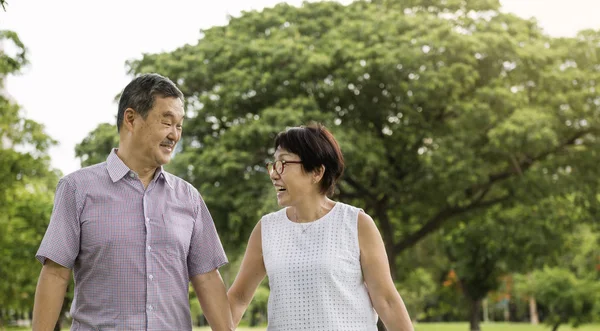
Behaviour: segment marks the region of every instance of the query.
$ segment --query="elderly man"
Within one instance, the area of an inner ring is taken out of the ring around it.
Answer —
[[[170,161],[175,146],[181,137],[184,116],[183,95],[173,82],[157,74],[147,74],[136,78],[125,87],[119,102],[117,126],[120,136],[119,146],[112,151],[105,162],[81,169],[62,178],[57,187],[54,209],[49,225],[36,256],[43,265],[36,290],[33,318],[33,330],[52,330],[57,320],[72,270],[74,274],[75,286],[71,314],[73,318],[72,330],[192,330],[187,287],[191,281],[205,315],[213,330],[234,330],[225,287],[217,269],[228,262],[210,214],[199,192],[189,183],[165,171],[162,166]]]

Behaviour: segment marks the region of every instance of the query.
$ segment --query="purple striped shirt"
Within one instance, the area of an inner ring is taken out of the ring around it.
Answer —
[[[185,181],[159,168],[146,190],[135,173],[124,164],[113,149],[106,162],[81,169],[62,178],[57,187],[53,213],[47,230],[35,257],[43,263],[48,259],[73,270],[75,283],[74,298],[70,311],[73,318],[72,330],[192,330],[188,295],[189,281],[192,276],[213,270],[228,262],[210,214],[199,192]]]

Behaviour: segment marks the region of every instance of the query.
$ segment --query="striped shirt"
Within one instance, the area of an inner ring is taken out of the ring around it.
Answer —
[[[43,264],[47,258],[74,271],[75,284],[74,297],[70,312],[73,319],[71,330],[192,330],[188,293],[190,278],[220,267],[228,262],[210,214],[199,192],[187,182],[159,168],[146,189],[137,175],[124,164],[113,149],[106,162],[81,169],[62,178],[58,183],[51,220],[35,258]]]

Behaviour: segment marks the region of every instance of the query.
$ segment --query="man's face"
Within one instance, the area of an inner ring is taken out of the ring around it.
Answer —
[[[134,148],[138,150],[138,154],[145,160],[148,166],[158,167],[168,163],[171,159],[175,146],[181,137],[183,120],[184,116],[183,103],[179,98],[169,97],[163,98],[156,95],[153,106],[145,120],[139,116],[138,120],[134,126]]]

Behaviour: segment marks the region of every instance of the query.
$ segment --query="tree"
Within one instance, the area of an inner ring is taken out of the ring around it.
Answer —
[[[86,136],[82,142],[76,145],[75,150],[75,154],[81,161],[81,166],[83,167],[99,163],[104,162],[112,149],[118,147],[119,141],[119,137],[117,133],[116,125],[112,125],[108,123],[102,123]]]
[[[500,12],[498,0],[467,1],[409,0],[403,1],[358,1],[346,6],[333,2],[306,3],[298,8],[283,3],[260,12],[245,12],[225,25],[206,29],[196,45],[187,45],[168,53],[148,54],[128,63],[130,75],[159,71],[177,82],[186,96],[186,120],[181,152],[173,161],[172,170],[192,182],[203,193],[230,250],[239,249],[262,212],[275,210],[270,184],[263,165],[271,155],[274,135],[285,128],[316,120],[328,125],[341,142],[348,167],[335,197],[362,207],[373,216],[381,229],[394,275],[399,254],[455,218],[468,222],[485,209],[504,203],[543,198],[553,193],[536,189],[535,182],[572,172],[581,178],[597,178],[599,113],[597,64],[599,32],[585,30],[576,38],[552,38],[543,34],[535,22]],[[589,195],[597,185],[597,179],[578,183]]]
[[[406,279],[401,283],[397,283],[396,287],[402,298],[412,319],[413,323],[426,317],[425,309],[429,301],[435,292],[436,286],[431,274],[423,268],[415,268],[408,273]]]
[[[590,219],[589,212],[574,205],[573,193],[568,195],[547,198],[531,206],[516,203],[512,206],[502,205],[488,209],[481,219],[472,221],[469,226],[463,222],[449,230],[445,240],[446,251],[455,271],[461,288],[470,305],[470,331],[479,331],[482,301],[490,292],[499,288],[502,276],[518,272],[527,273],[548,264],[556,263],[561,257],[567,240],[577,225]]]
[[[19,106],[6,95],[0,94],[0,229],[0,310],[9,309],[20,312],[29,312],[32,306],[36,283],[40,268],[34,257],[50,217],[55,186],[60,173],[50,167],[48,148],[56,142],[45,133],[42,125],[24,117]],[[6,75],[18,73],[22,66],[27,63],[26,50],[16,33],[9,31],[0,31],[0,39],[15,44],[17,52],[15,57],[0,51],[0,78],[4,78]],[[0,91],[3,87],[0,80]]]
[[[574,327],[593,320],[595,309],[597,311],[600,300],[600,287],[597,281],[578,278],[568,270],[559,268],[544,268],[533,273],[529,278],[523,277],[519,279],[517,286],[522,293],[530,293],[536,296],[539,302],[544,304],[549,312],[544,322],[552,327],[552,331],[557,331],[561,324],[570,324]]]

